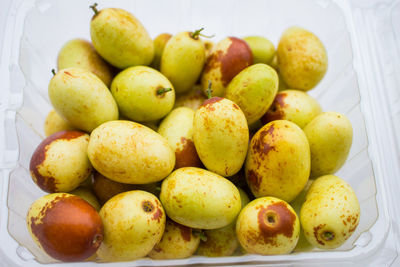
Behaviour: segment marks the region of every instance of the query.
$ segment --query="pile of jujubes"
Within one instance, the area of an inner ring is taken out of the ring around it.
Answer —
[[[211,257],[251,253],[265,255],[290,253],[294,250],[310,250],[312,246],[324,249],[340,247],[354,232],[360,220],[360,207],[353,189],[342,179],[333,175],[345,162],[351,148],[353,132],[351,124],[345,115],[335,112],[323,112],[318,102],[305,92],[316,86],[326,73],[328,61],[324,46],[314,34],[299,27],[291,27],[283,32],[277,48],[265,37],[253,36],[243,38],[227,37],[216,43],[211,42],[204,29],[173,34],[163,33],[152,40],[141,23],[129,12],[116,8],[97,9],[96,4],[91,7],[95,13],[90,22],[91,43],[80,39],[69,40],[60,50],[57,62],[58,70],[49,82],[48,93],[54,109],[48,114],[44,128],[46,136],[33,153],[30,164],[31,179],[44,191],[50,193],[34,202],[27,214],[27,226],[34,240],[49,256],[62,261],[96,260],[101,261],[130,261],[148,256],[153,259],[176,259],[199,255]]]

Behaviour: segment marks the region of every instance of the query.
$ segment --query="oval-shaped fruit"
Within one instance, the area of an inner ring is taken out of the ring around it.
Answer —
[[[133,66],[140,65],[148,65],[152,62],[154,54],[154,46],[151,38],[139,20],[130,13],[125,10],[116,8],[106,8],[99,11],[92,17],[90,25],[90,34],[93,45],[98,53],[111,64],[118,68],[123,69]]]
[[[230,256],[235,252],[239,245],[236,235],[236,220],[227,226],[221,228],[208,230],[204,230],[204,234],[206,238],[206,241],[201,241],[197,251],[197,254],[209,257],[217,257]],[[243,208],[249,203],[249,199],[245,192],[240,188],[236,188],[239,190],[241,201],[241,208]]]
[[[317,177],[323,175],[335,173],[345,162],[348,156],[352,144],[353,132],[352,126],[349,120],[345,115],[335,112],[324,112],[316,117],[304,128],[304,132],[306,135],[310,145],[311,157],[311,177]]]
[[[230,181],[223,177],[208,171],[199,168],[189,167],[177,169],[165,179],[162,184],[160,198],[169,218],[183,225],[194,228],[205,229],[214,229],[223,227],[233,222],[240,210],[241,206],[240,194],[238,190]]]
[[[360,206],[356,195],[350,185],[338,177],[333,175],[327,175],[318,178],[313,182],[306,196],[306,200],[302,206],[300,216],[301,224],[307,239],[311,244],[317,247],[325,249],[332,249],[341,246],[352,234],[358,225],[360,218]]]
[[[86,201],[94,207],[96,211],[100,211],[100,206],[99,202],[94,194],[91,189],[83,187],[79,187],[74,190],[68,193],[81,197],[81,198]]]
[[[173,110],[162,121],[158,130],[158,133],[164,137],[175,152],[175,169],[178,169],[182,167],[201,167],[202,164],[196,150],[193,140],[193,128],[194,112],[191,108],[181,107]]]
[[[90,42],[82,39],[74,39],[69,41],[63,46],[58,55],[57,62],[58,70],[74,67],[84,69],[89,71],[93,73],[102,80],[107,87],[110,87],[113,76],[114,71],[113,67],[108,64],[96,51]]]
[[[58,260],[65,261],[80,261],[86,259],[96,252],[103,239],[103,227],[101,219],[99,215],[91,205],[80,197],[65,193],[54,193],[40,198],[33,203],[30,208],[27,215],[27,226],[31,236],[37,245],[41,248],[50,256]]]
[[[73,126],[84,131],[89,132],[104,122],[118,119],[118,107],[110,92],[103,82],[95,75],[89,71],[77,68],[69,68],[61,70],[51,79],[48,90],[50,100],[58,114],[64,118]]]
[[[273,59],[275,55],[275,48],[272,42],[266,38],[259,36],[249,36],[242,39],[246,41],[250,48],[252,52],[253,58],[253,62],[254,64],[261,63],[266,64],[270,64]]]
[[[188,32],[181,32],[171,38],[166,45],[161,58],[161,64],[160,68],[162,73],[171,81],[177,93],[183,93],[189,91],[194,85],[202,72],[205,61],[205,50],[204,45],[196,33]]]
[[[248,124],[251,124],[260,119],[267,111],[273,101],[278,89],[278,76],[275,70],[267,65],[259,63],[248,67],[235,76],[226,88],[225,97],[236,103],[242,110],[246,117]]]
[[[206,99],[201,88],[201,86],[197,85],[195,85],[192,90],[184,94],[179,95],[176,99],[174,106],[174,108],[181,107],[187,107],[196,110],[201,106]]]
[[[154,45],[154,57],[152,62],[150,66],[155,69],[160,70],[160,68],[161,58],[166,44],[172,36],[171,34],[167,33],[161,33],[163,34],[159,34],[153,41]]]
[[[295,124],[291,122],[283,120],[278,120],[267,124],[256,133],[251,141],[245,167],[247,181],[251,190],[256,197],[273,196],[289,202],[292,200],[302,191],[308,180],[310,172],[310,148],[306,137],[303,131]]]
[[[306,30],[299,27],[291,27],[284,32],[278,44],[277,53],[279,70],[285,83],[291,88],[306,91],[315,87],[325,75],[327,69],[328,61],[326,51],[323,45],[316,35]]]
[[[295,212],[289,204],[282,200],[272,197],[262,197],[252,201],[241,211],[237,220],[236,231],[238,239],[243,248],[249,253],[261,254],[261,255],[284,254],[290,253],[295,247],[299,237],[300,223],[298,218]]]
[[[178,259],[190,257],[192,255],[193,255],[199,245],[200,241],[200,237],[193,232],[193,229],[190,228],[177,223],[171,220],[167,219],[166,224],[165,230],[162,238],[160,242],[154,246],[153,250],[147,255],[153,259]]]
[[[287,120],[297,124],[300,128],[304,128],[311,120],[322,112],[322,110],[318,102],[314,98],[310,96],[306,93],[302,91],[296,90],[285,90],[278,93],[269,109],[264,115],[261,120],[265,124],[275,120]]]
[[[167,78],[158,71],[146,66],[136,66],[124,70],[117,75],[114,79],[111,86],[111,92],[117,103],[120,111],[125,117],[135,121],[151,121],[159,119],[163,117],[170,112],[174,105],[175,95],[174,88]]]
[[[203,39],[202,41],[204,45],[205,49],[205,53],[206,59],[211,55],[212,48],[213,48],[215,44],[211,41],[206,39],[205,40]]]
[[[212,48],[211,55],[207,58],[201,78],[202,87],[205,92],[209,86],[209,82],[212,82],[213,96],[223,96],[226,88],[231,80],[240,72],[247,67],[253,64],[253,59],[251,49],[245,41],[235,37],[229,37],[222,40]]]
[[[249,132],[245,115],[235,103],[227,99],[218,97],[214,97],[205,101],[203,105],[195,112],[193,131],[194,142],[198,154],[202,162],[207,169],[220,175],[229,177],[238,172],[242,166],[246,156],[249,138]]]
[[[92,167],[88,158],[87,153],[89,139],[89,135],[78,131],[61,131],[49,136],[41,142],[32,155],[30,163],[30,171],[33,181],[44,191],[52,193],[57,192],[68,192],[78,187],[80,183],[84,181],[92,172]]]
[[[137,259],[146,256],[161,239],[164,232],[166,219],[164,210],[159,200],[153,195],[145,191],[135,190],[116,195],[104,204],[100,211],[100,216],[103,222],[104,228],[104,241],[96,253],[101,261],[128,261]]]
[[[144,184],[159,181],[169,175],[173,169],[175,164],[175,155],[168,143],[163,137],[149,128],[134,122],[128,121],[112,121],[103,124],[94,130],[91,135],[88,147],[88,156],[93,165],[96,170],[106,177],[117,182],[133,184]]]
[[[51,110],[48,114],[46,118],[44,126],[44,130],[46,137],[60,131],[71,130],[75,130],[75,128],[59,115],[57,113],[55,110]]]

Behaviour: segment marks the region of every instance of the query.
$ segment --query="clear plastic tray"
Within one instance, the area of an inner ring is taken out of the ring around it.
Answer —
[[[219,265],[246,264],[257,265],[268,264],[356,264],[363,266],[370,264],[389,265],[397,258],[398,244],[397,223],[392,221],[395,216],[400,214],[398,205],[392,205],[398,202],[399,176],[399,152],[400,142],[396,142],[395,133],[400,131],[400,93],[396,87],[400,78],[400,64],[393,64],[393,57],[400,56],[400,28],[393,25],[399,25],[400,3],[373,1],[368,5],[356,2],[320,0],[309,1],[285,0],[281,1],[265,0],[236,1],[228,0],[151,0],[118,0],[114,1],[98,1],[100,7],[119,7],[129,10],[142,22],[153,38],[161,32],[173,33],[205,27],[205,34],[216,34],[212,40],[216,42],[227,36],[262,35],[277,43],[282,32],[290,26],[297,25],[313,31],[324,43],[328,53],[329,65],[327,74],[318,86],[310,92],[320,103],[325,111],[337,111],[346,114],[352,122],[354,132],[353,143],[348,160],[337,174],[351,184],[357,194],[361,207],[361,219],[357,230],[345,244],[336,250],[328,251],[316,250],[276,256],[249,255],[215,258],[194,256],[183,260],[158,260],[143,259],[132,262],[104,264],[112,266],[139,265],[151,266],[199,264]],[[0,256],[7,266],[32,266],[56,262],[41,251],[33,242],[26,228],[25,217],[30,204],[44,193],[32,181],[29,172],[29,163],[31,155],[44,136],[43,125],[46,115],[51,108],[47,92],[48,83],[52,76],[51,69],[56,67],[57,52],[66,41],[77,37],[89,39],[89,23],[93,13],[88,7],[92,2],[77,0],[20,0],[12,3],[5,30],[0,77],[3,82],[1,92],[0,121],[4,123],[0,133],[0,140],[3,147],[0,153],[1,188],[0,225]],[[379,33],[386,38],[392,49],[388,51]],[[78,267],[84,263],[65,264]],[[97,265],[93,261],[83,265]],[[389,32],[383,31],[390,26]]]

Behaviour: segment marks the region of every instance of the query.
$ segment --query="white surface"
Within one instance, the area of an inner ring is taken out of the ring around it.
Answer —
[[[262,1],[186,1],[182,0],[168,1],[113,1],[112,6],[126,8],[139,18],[153,36],[165,31],[175,33],[179,31],[205,27],[205,33],[216,34],[215,42],[228,35],[240,36],[254,34],[265,35],[276,44],[283,30],[292,25],[302,26],[316,33],[327,47],[329,61],[328,73],[319,86],[310,93],[318,98],[324,110],[334,110],[348,114],[354,128],[354,140],[348,163],[337,173],[354,187],[361,204],[362,212],[360,226],[350,240],[337,251],[321,252],[308,252],[282,256],[271,256],[267,257],[251,255],[237,257],[210,259],[199,257],[183,260],[153,262],[149,260],[142,260],[129,264],[160,265],[187,264],[201,262],[219,263],[244,262],[294,263],[299,264],[332,262],[336,265],[354,262],[364,265],[374,259],[383,265],[390,264],[397,255],[395,238],[396,228],[389,228],[397,208],[392,202],[399,199],[393,191],[397,190],[398,161],[393,129],[389,114],[395,117],[397,113],[386,104],[391,100],[396,104],[397,98],[378,93],[376,87],[385,92],[386,88],[382,82],[385,76],[376,65],[380,63],[376,44],[372,41],[378,29],[374,23],[379,14],[375,5],[361,8],[348,6],[344,1]],[[90,2],[78,0],[68,1],[26,0],[18,10],[14,9],[8,19],[10,25],[5,32],[6,39],[2,55],[7,57],[1,61],[1,76],[5,82],[5,88],[0,107],[0,120],[5,122],[6,132],[1,131],[0,136],[3,145],[0,166],[3,170],[0,181],[2,192],[0,216],[0,252],[16,265],[37,265],[28,249],[42,262],[52,261],[36,247],[27,232],[24,219],[27,209],[36,198],[44,194],[33,183],[27,170],[31,154],[43,136],[43,121],[50,107],[47,95],[47,85],[51,76],[50,69],[54,67],[57,53],[64,42],[75,37],[89,38],[89,22],[92,12],[87,8]],[[394,11],[397,6],[388,4],[385,9]],[[106,7],[106,1],[99,1],[99,7]],[[366,31],[355,31],[361,25],[365,27]],[[111,265],[125,266],[125,262]],[[356,241],[362,232],[365,233]]]

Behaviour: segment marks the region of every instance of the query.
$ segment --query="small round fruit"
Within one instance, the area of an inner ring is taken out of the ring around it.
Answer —
[[[311,244],[319,248],[326,249],[333,249],[340,246],[353,234],[359,223],[360,217],[360,206],[356,194],[348,183],[336,176],[332,175],[326,175],[316,179],[312,184],[306,196],[305,201],[301,208],[300,215],[301,224],[304,231],[304,235]]]
[[[51,110],[48,114],[46,118],[44,126],[44,130],[46,137],[51,135],[57,132],[68,130],[75,130],[75,128],[59,115],[57,114],[55,110]]]
[[[98,211],[100,210],[100,206],[99,202],[93,192],[88,188],[83,187],[79,187],[74,190],[70,192],[69,193],[80,197],[86,201],[94,207],[96,211]]]
[[[241,212],[237,220],[236,229],[237,236],[239,241],[242,246],[248,253],[252,253],[264,255],[283,254],[290,253],[295,247],[299,238],[300,224],[299,220],[295,212],[289,204],[282,200],[272,197],[264,197],[251,201]]]
[[[35,243],[41,248],[50,256],[58,260],[65,261],[81,261],[89,257],[96,252],[103,239],[103,227],[101,219],[99,215],[91,205],[80,197],[65,193],[54,193],[40,198],[33,203],[30,208],[27,215],[27,227]]]
[[[97,172],[96,171],[94,175],[93,190],[102,205],[103,204],[105,203],[114,196],[121,193],[128,191],[134,190],[134,186],[130,184],[126,184],[117,182],[109,179],[105,177],[101,174]]]
[[[120,121],[111,121],[103,124],[94,130],[91,135],[88,147],[88,156],[95,169],[103,175],[111,180],[123,183],[136,184],[146,184],[159,181],[169,175],[173,169],[175,164],[175,156],[174,152],[165,139],[160,135],[149,128],[134,122],[118,120]]]
[[[189,257],[194,254],[199,245],[200,239],[199,235],[195,235],[192,229],[177,223],[171,220],[167,219],[166,224],[165,230],[162,238],[160,242],[154,246],[153,250],[148,254],[149,257],[155,259],[178,259],[185,258]]]
[[[318,102],[314,98],[310,96],[306,93],[302,91],[296,90],[285,90],[280,92],[276,95],[274,100],[268,111],[264,114],[261,120],[264,125],[274,120],[287,120],[297,124],[300,128],[304,128],[311,120],[322,112],[322,110]]]
[[[266,38],[259,36],[249,36],[242,39],[247,42],[252,52],[253,56],[253,63],[255,64],[259,63],[270,64],[273,59],[275,55],[275,48],[272,42]]]
[[[101,261],[128,261],[137,259],[146,256],[161,239],[164,232],[166,217],[160,202],[155,196],[145,191],[135,190],[116,195],[104,204],[100,211],[100,216],[103,222],[104,228],[104,241],[96,253]]]
[[[299,27],[291,27],[284,32],[280,40],[277,50],[278,63],[279,71],[284,81],[290,88],[306,91],[315,87],[324,76],[327,70],[328,60],[325,48],[317,36],[310,32]]]
[[[160,198],[169,218],[179,223],[189,227],[201,229],[214,229],[223,227],[234,221],[241,208],[240,194],[238,190],[230,181],[223,177],[203,169],[192,167],[184,167],[176,170],[165,179],[162,184]]]
[[[132,120],[140,122],[145,121],[151,121],[160,119],[169,113],[174,106],[175,96],[174,88],[168,79],[158,71],[146,66],[136,66],[124,70],[117,75],[114,79],[111,86],[111,92],[117,104],[122,115]]]
[[[59,192],[68,192],[78,187],[92,172],[92,167],[87,155],[87,151],[89,140],[89,135],[78,131],[61,131],[49,136],[41,142],[32,155],[30,163],[30,171],[33,181],[43,190],[50,193]]]

